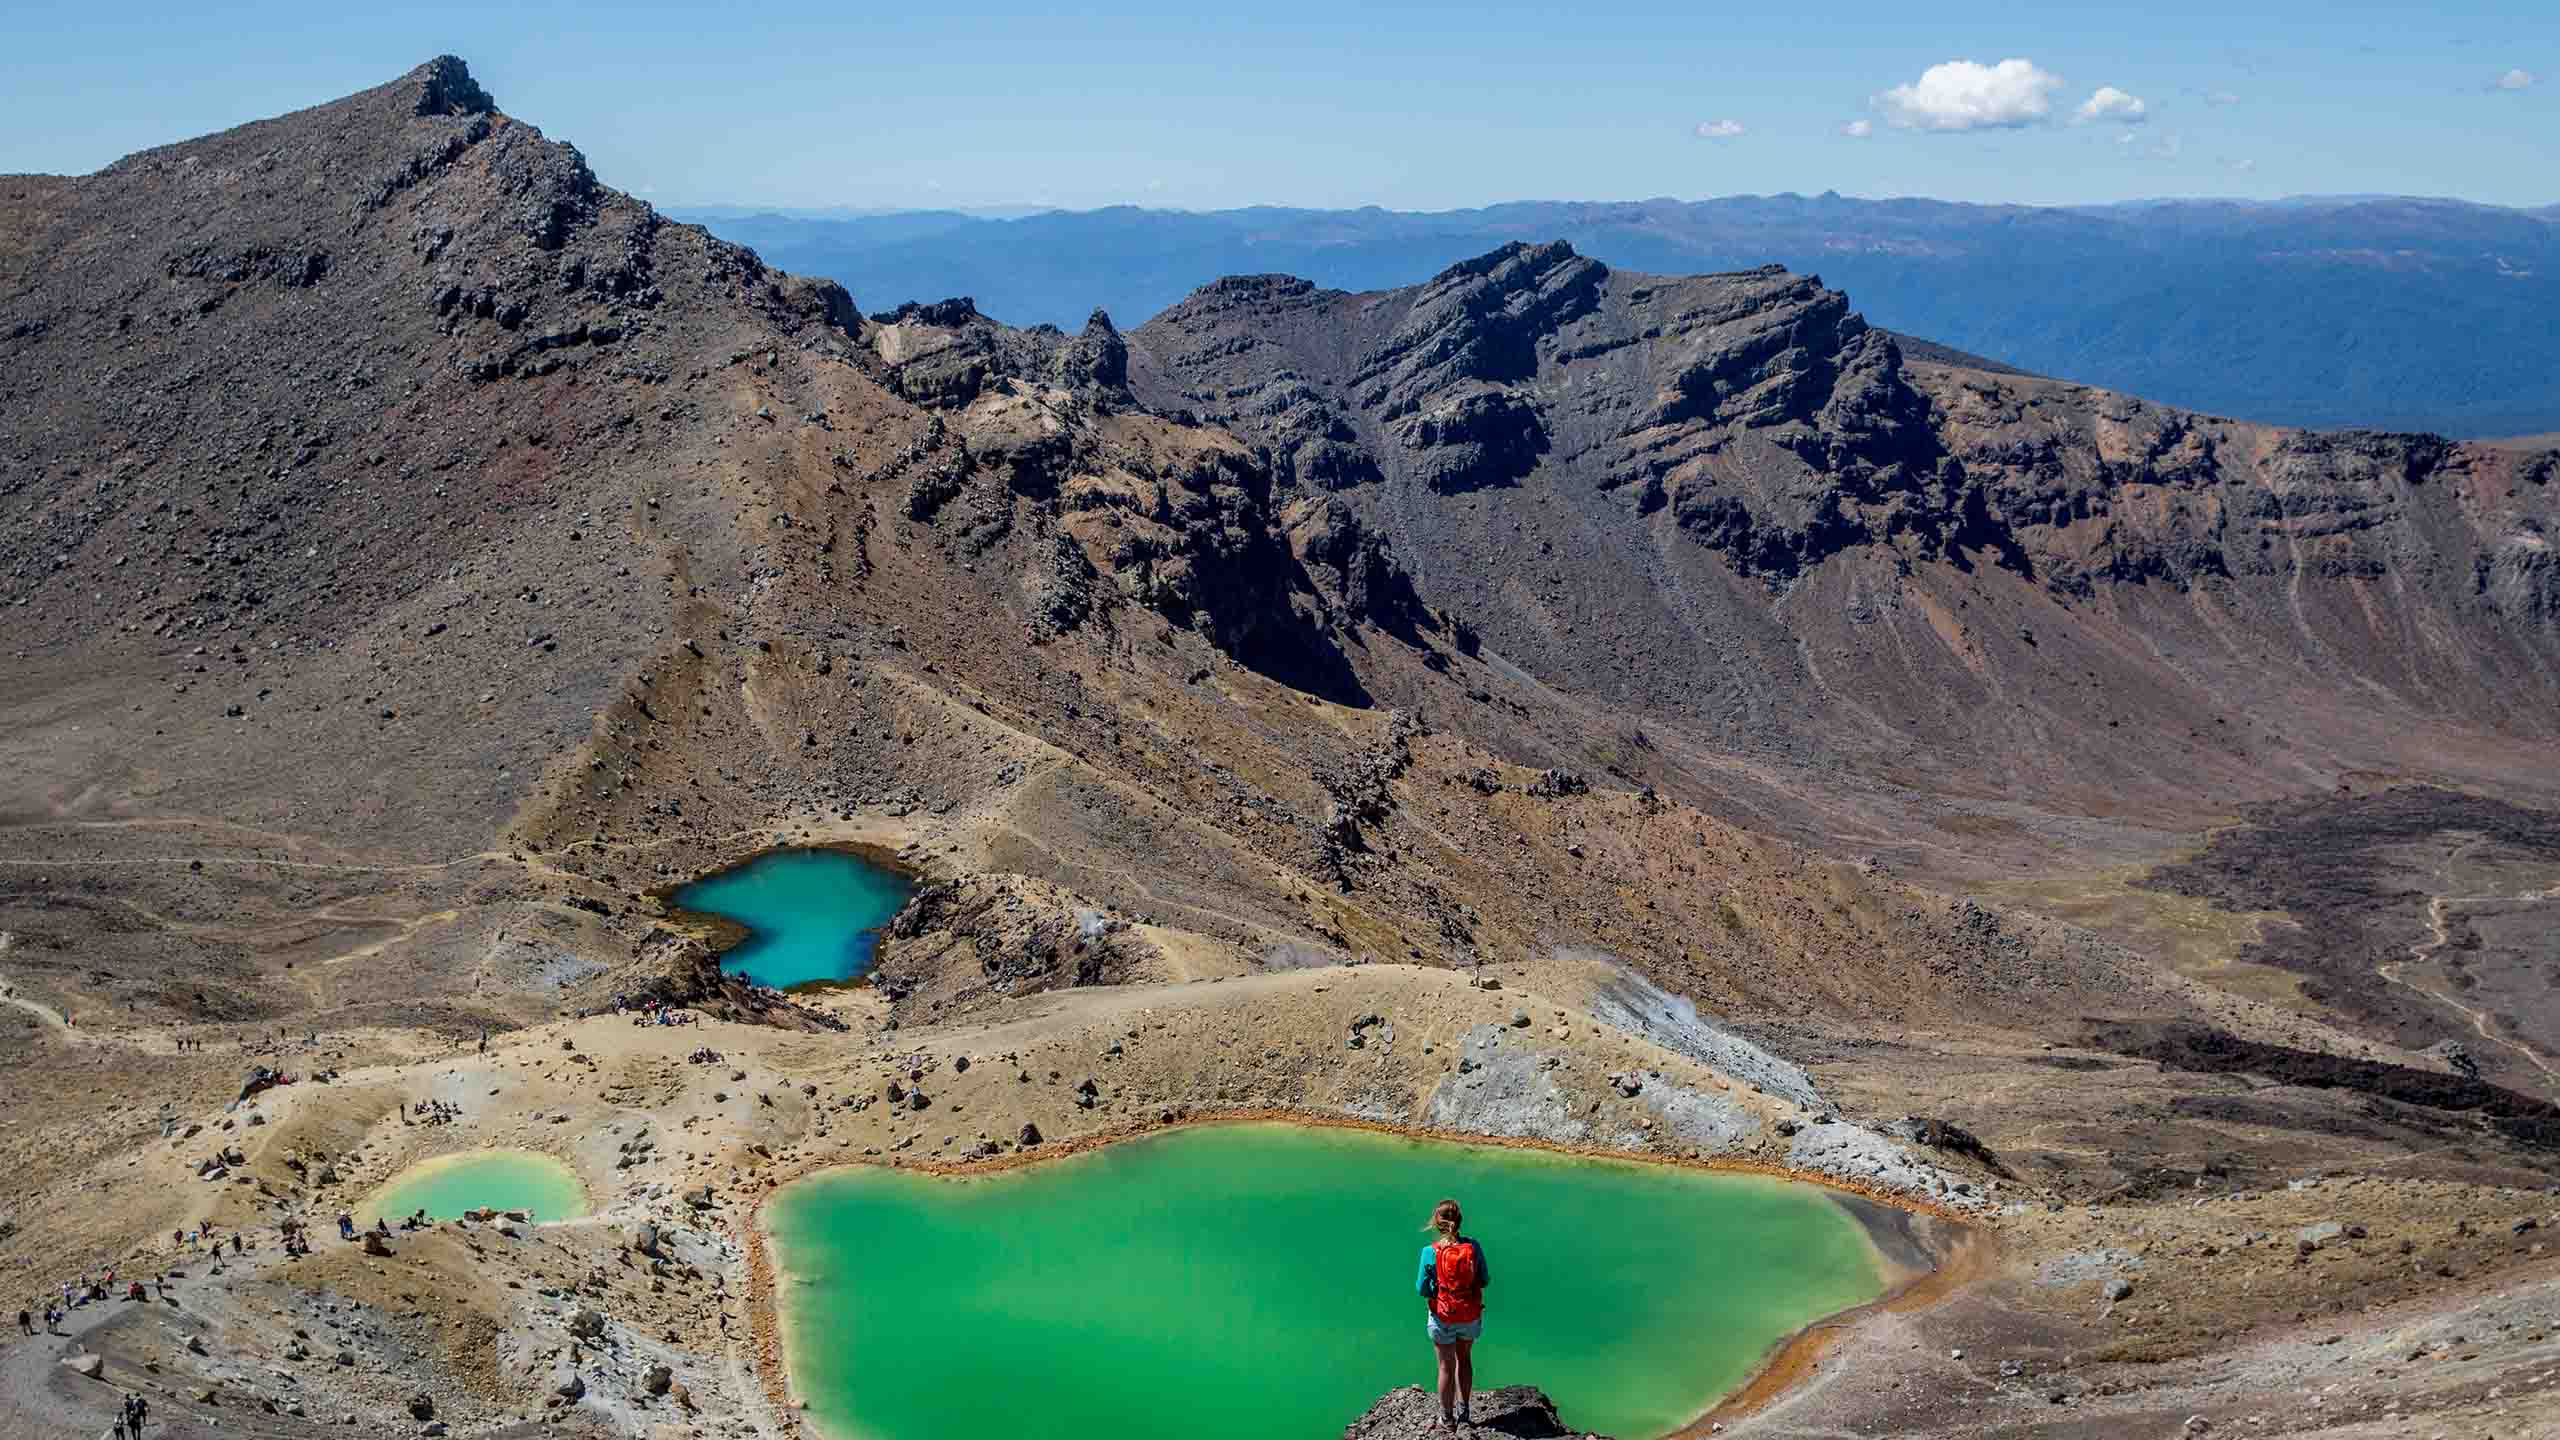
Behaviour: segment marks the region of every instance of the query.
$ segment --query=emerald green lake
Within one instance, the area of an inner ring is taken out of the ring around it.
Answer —
[[[365,1226],[377,1218],[395,1223],[423,1208],[431,1220],[458,1219],[468,1211],[485,1208],[528,1212],[535,1221],[549,1221],[583,1216],[588,1208],[584,1188],[568,1165],[549,1156],[529,1151],[483,1150],[427,1161],[399,1173],[368,1201],[356,1219]]]
[[[682,909],[728,917],[751,931],[748,939],[721,955],[722,971],[777,988],[856,979],[870,968],[881,928],[894,916],[913,892],[908,878],[849,853],[824,848],[778,851],[681,887],[672,899]]]
[[[1185,1129],[991,1176],[954,1180],[867,1166],[823,1173],[785,1187],[765,1209],[784,1277],[780,1303],[790,1380],[824,1430],[847,1440],[1060,1440],[1097,1435],[1295,1440],[1335,1433],[1392,1386],[1432,1382],[1434,1361],[1414,1283],[1428,1212],[1445,1195],[1460,1199],[1493,1278],[1475,1363],[1478,1388],[1525,1382],[1547,1389],[1571,1425],[1636,1440],[1676,1429],[1744,1381],[1775,1343],[1817,1318],[1875,1299],[1885,1279],[1861,1225],[1822,1189],[1787,1182],[1320,1128],[1256,1124]]]

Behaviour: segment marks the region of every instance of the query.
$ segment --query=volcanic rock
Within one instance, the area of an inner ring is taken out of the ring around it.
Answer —
[[[1541,1391],[1531,1386],[1511,1386],[1473,1394],[1471,1410],[1475,1432],[1531,1440],[1559,1440],[1585,1434],[1569,1429],[1560,1418],[1552,1401]],[[1416,1385],[1390,1391],[1343,1431],[1344,1440],[1436,1440],[1441,1435],[1438,1397]],[[1591,1434],[1586,1440],[1607,1440]]]

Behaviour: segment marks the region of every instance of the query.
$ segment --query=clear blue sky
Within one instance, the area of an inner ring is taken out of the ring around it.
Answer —
[[[313,103],[387,80],[440,51],[461,54],[506,110],[582,147],[605,180],[668,205],[721,202],[800,206],[1064,205],[1458,207],[1509,199],[1613,199],[1795,190],[2055,203],[2160,196],[2402,192],[2534,205],[2560,202],[2560,2],[2158,1],[2069,12],[2055,3],[1516,3],[1378,4],[1318,0],[1255,8],[1126,0],[1110,9],[777,1],[747,6],[443,2],[428,7],[18,2],[0,23],[0,171],[89,171],[129,151]]]

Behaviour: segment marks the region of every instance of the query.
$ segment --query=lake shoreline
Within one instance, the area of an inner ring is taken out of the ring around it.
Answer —
[[[1989,1273],[1997,1251],[1993,1232],[1987,1227],[1924,1212],[1901,1211],[1902,1219],[1919,1218],[1946,1229],[1946,1234],[1918,1240],[1874,1202],[1862,1197],[1842,1202],[1859,1220],[1888,1275],[1888,1289],[1873,1301],[1816,1320],[1773,1346],[1745,1382],[1664,1440],[1694,1440],[1765,1409],[1813,1375],[1823,1355],[1849,1330],[1870,1316],[1923,1309]],[[1907,1240],[1923,1246],[1932,1263],[1914,1270],[1890,1254],[1891,1242]],[[1890,1240],[1879,1238],[1880,1227],[1894,1225]]]
[[[740,1230],[746,1248],[749,1361],[760,1389],[786,1430],[830,1440],[845,1440],[804,1421],[804,1402],[791,1388],[789,1347],[780,1313],[781,1247],[765,1212],[772,1198],[790,1185],[821,1173],[871,1167],[950,1177],[991,1175],[1072,1158],[1116,1144],[1196,1127],[1264,1123],[1375,1133],[1431,1142],[1533,1151],[1571,1158],[1790,1180],[1821,1188],[1859,1224],[1888,1289],[1874,1301],[1818,1319],[1776,1345],[1740,1385],[1660,1440],[1705,1433],[1705,1426],[1757,1411],[1809,1374],[1834,1335],[1864,1316],[1928,1304],[1980,1276],[1991,1253],[1987,1228],[1943,1205],[1834,1177],[1738,1157],[1655,1156],[1587,1144],[1449,1131],[1413,1124],[1271,1107],[1181,1111],[1038,1147],[967,1162],[885,1156],[813,1160],[761,1181]],[[1932,1235],[1916,1236],[1906,1221],[1925,1217]],[[1915,1255],[1932,1263],[1917,1272],[1908,1263]]]

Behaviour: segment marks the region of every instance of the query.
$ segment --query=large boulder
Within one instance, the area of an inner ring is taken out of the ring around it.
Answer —
[[[1533,1386],[1513,1386],[1474,1394],[1472,1407],[1473,1433],[1525,1438],[1529,1440],[1561,1440],[1583,1434],[1566,1427],[1549,1397]],[[1438,1440],[1440,1412],[1437,1395],[1415,1385],[1392,1390],[1344,1430],[1344,1440]],[[1594,1435],[1587,1440],[1606,1440]]]

